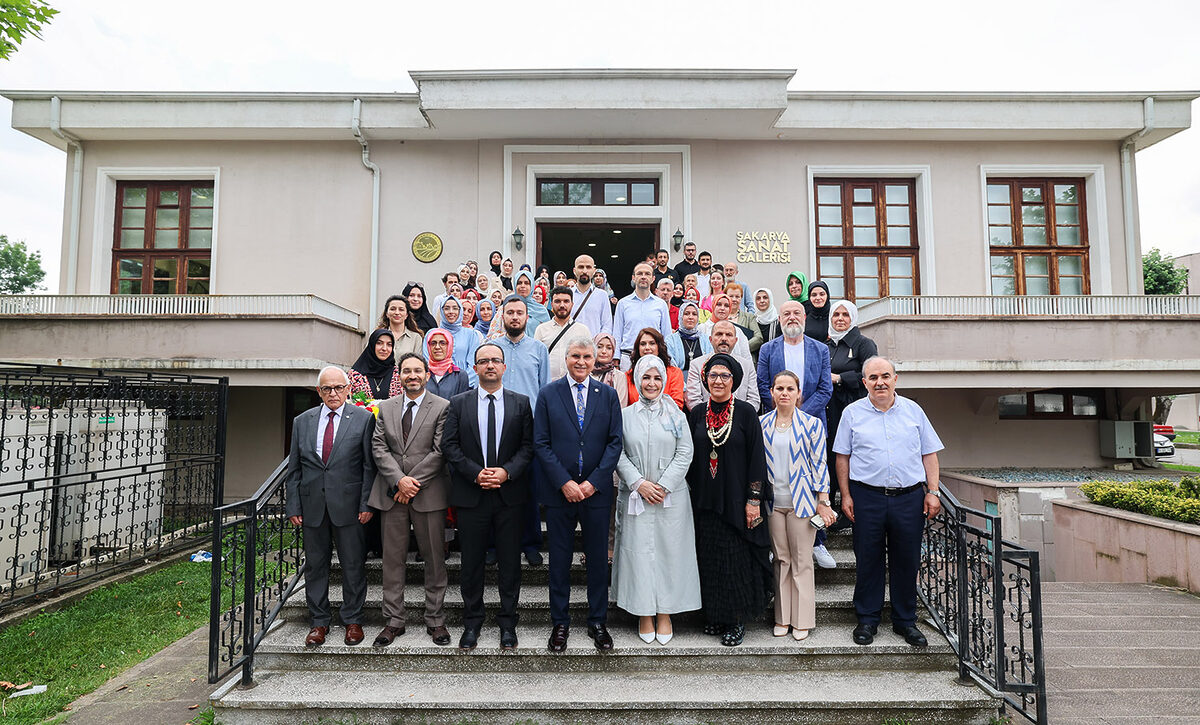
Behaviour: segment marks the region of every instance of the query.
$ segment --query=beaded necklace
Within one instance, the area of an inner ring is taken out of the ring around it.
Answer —
[[[714,411],[710,399],[706,409],[706,433],[713,447],[709,455],[709,461],[710,475],[715,478],[718,467],[718,448],[724,445],[731,438],[734,402],[731,398],[725,409],[719,413]]]

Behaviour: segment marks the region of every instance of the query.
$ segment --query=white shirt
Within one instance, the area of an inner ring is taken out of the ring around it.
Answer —
[[[572,315],[577,322],[583,324],[587,329],[595,334],[605,333],[612,334],[613,328],[613,311],[608,299],[608,293],[604,290],[589,285],[588,290],[581,291],[577,289],[572,291],[573,297]],[[584,299],[593,288],[595,291],[588,300],[587,304],[580,309]],[[575,311],[580,311],[577,317]]]
[[[323,403],[319,414],[318,421],[316,443],[316,452],[321,456],[325,433],[325,429],[329,421],[329,416],[330,412],[334,413],[333,421],[334,429],[334,440],[336,440],[337,432],[348,403],[344,402],[337,410],[331,410],[328,406]]]
[[[785,369],[796,374],[803,382],[805,370],[804,338],[802,336],[797,342],[797,344],[790,344],[790,341],[785,338],[783,346]]]
[[[408,410],[410,405],[412,405],[411,411],[411,419],[415,421],[417,415],[426,395],[424,387],[422,388],[422,392],[420,396],[414,400],[409,398],[406,392],[403,396],[403,402],[401,412],[403,417],[404,411]]]
[[[558,324],[558,319],[552,317],[549,321],[541,323],[534,332],[534,338],[547,347],[550,365],[549,370],[549,379],[554,380],[567,374],[565,357],[569,340],[575,337],[582,336],[592,338],[589,328],[577,320],[573,322],[568,318],[567,323],[571,327],[556,344],[553,350],[549,349],[551,345],[563,330],[565,326]]]
[[[576,396],[579,391],[576,386],[582,384],[582,398],[584,408],[586,412],[590,382],[594,379],[589,375],[581,384],[568,374],[565,381],[569,384],[572,403],[576,403]]]
[[[697,281],[697,288],[702,299],[711,295],[710,274],[703,274],[699,273],[696,273]]]
[[[495,449],[498,454],[499,446],[499,441],[502,437],[504,413],[504,407],[503,386],[493,393],[489,393],[481,387],[478,390],[478,412],[479,438],[485,459],[488,452],[488,442],[487,433],[488,425],[489,395],[494,395],[495,399],[496,419],[496,434]]]

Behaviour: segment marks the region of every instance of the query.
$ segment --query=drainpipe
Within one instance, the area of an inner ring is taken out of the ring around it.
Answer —
[[[66,275],[65,294],[76,294],[77,269],[79,248],[79,232],[81,212],[81,204],[83,169],[83,149],[79,139],[72,135],[63,131],[61,127],[61,102],[59,97],[55,96],[51,98],[50,127],[53,134],[66,142],[74,157],[70,215],[68,233],[68,247],[66,263]]]
[[[362,164],[373,173],[371,232],[371,248],[370,293],[368,325],[373,325],[378,311],[379,222],[380,210],[380,167],[370,160],[368,143],[361,131],[360,125],[361,113],[361,100],[356,98],[353,102],[352,125],[352,132],[362,147]]]
[[[1146,97],[1143,101],[1143,128],[1125,139],[1121,146],[1120,159],[1123,199],[1123,210],[1128,294],[1136,294],[1143,288],[1139,273],[1141,269],[1141,261],[1139,256],[1140,238],[1136,238],[1139,229],[1135,221],[1135,182],[1133,165],[1136,142],[1154,130],[1154,97]]]

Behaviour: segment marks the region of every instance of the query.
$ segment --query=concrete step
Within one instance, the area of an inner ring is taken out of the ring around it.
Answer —
[[[775,672],[890,670],[903,671],[955,670],[957,659],[947,642],[930,627],[923,627],[931,642],[929,648],[912,648],[888,628],[881,630],[873,644],[865,647],[853,644],[850,624],[818,627],[803,641],[773,636],[767,625],[759,623],[747,629],[745,642],[739,647],[724,647],[717,638],[693,628],[680,628],[668,645],[642,642],[631,623],[610,627],[616,646],[611,653],[598,654],[584,628],[573,628],[566,652],[553,655],[546,650],[549,626],[525,625],[518,626],[519,647],[510,653],[499,650],[499,630],[491,626],[481,633],[480,646],[467,654],[456,649],[460,628],[453,628],[451,646],[434,646],[421,623],[411,626],[386,649],[369,646],[379,628],[368,628],[366,643],[351,647],[343,644],[344,628],[335,626],[324,646],[309,649],[302,644],[309,628],[306,622],[290,622],[271,630],[256,652],[256,671],[485,672],[732,672],[757,670]]]
[[[817,624],[852,623],[856,621],[852,603],[853,585],[847,584],[820,585],[816,589]],[[522,622],[529,624],[548,624],[550,620],[548,588],[544,585],[522,585],[518,611]],[[405,587],[406,618],[410,625],[423,622],[424,589],[419,585],[410,585]],[[384,623],[382,612],[382,585],[368,585],[364,614],[367,625],[380,625]],[[450,585],[445,592],[444,605],[447,625],[460,625],[462,621],[462,599],[459,587]],[[582,627],[586,619],[587,606],[586,587],[574,584],[571,589],[569,610],[573,615],[573,622]],[[281,613],[289,621],[310,622],[303,592],[298,590],[285,604]],[[484,600],[487,611],[486,624],[490,624],[500,603],[497,588],[488,586],[484,590]],[[634,621],[632,616],[616,607],[615,602],[610,602],[609,619],[614,623]],[[678,614],[674,619],[686,625],[703,624],[702,616],[698,611]],[[331,586],[328,594],[333,610],[339,609],[343,598],[340,586]],[[885,594],[885,622],[887,615],[887,595]],[[764,623],[769,612],[764,612],[763,619]]]
[[[356,672],[352,677],[334,677],[319,671],[262,673],[253,689],[236,689],[236,677],[212,695],[216,721],[228,725],[269,725],[330,720],[359,723],[472,722],[563,724],[634,725],[644,723],[791,723],[877,725],[892,717],[925,725],[950,724],[987,725],[996,712],[996,703],[976,687],[956,684],[952,672],[825,671],[777,672],[755,668],[754,672],[640,672],[636,679],[585,672],[543,672],[534,677],[518,672],[404,672]]]

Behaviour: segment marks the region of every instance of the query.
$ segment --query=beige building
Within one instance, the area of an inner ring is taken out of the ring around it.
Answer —
[[[1200,297],[1148,298],[1141,294],[1135,152],[1189,128],[1192,93],[884,93],[787,91],[793,71],[415,71],[416,94],[255,94],[4,92],[14,103],[12,126],[66,151],[62,273],[57,296],[0,298],[0,358],[125,367],[168,367],[231,377],[229,492],[249,492],[282,459],[289,418],[309,403],[312,379],[324,363],[348,364],[356,357],[384,299],[415,279],[434,289],[441,273],[496,250],[517,263],[565,268],[578,252],[591,252],[619,289],[642,254],[662,245],[679,261],[678,240],[693,240],[719,262],[739,261],[742,282],[772,287],[780,300],[787,271],[800,270],[860,304],[863,331],[900,364],[903,388],[926,406],[947,443],[945,465],[1112,465],[1099,448],[1101,421],[1147,419],[1150,395],[1200,391]],[[440,258],[419,262],[414,250],[437,252]]]

